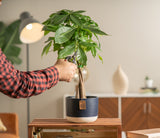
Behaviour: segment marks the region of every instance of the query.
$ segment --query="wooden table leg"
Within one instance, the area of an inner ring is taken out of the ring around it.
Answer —
[[[120,125],[117,129],[118,132],[117,133],[118,137],[117,135],[118,138],[122,138],[122,134],[121,127]]]
[[[28,130],[28,138],[33,138],[33,127],[30,127],[29,125]]]

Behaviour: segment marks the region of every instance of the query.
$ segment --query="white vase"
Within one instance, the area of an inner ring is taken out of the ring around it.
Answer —
[[[117,94],[124,95],[126,95],[128,90],[129,84],[128,77],[127,76],[122,69],[120,65],[119,65],[117,69],[113,75],[113,80],[112,80],[114,92]]]
[[[152,88],[153,86],[153,80],[151,79],[147,80],[146,79],[145,86],[148,88]]]

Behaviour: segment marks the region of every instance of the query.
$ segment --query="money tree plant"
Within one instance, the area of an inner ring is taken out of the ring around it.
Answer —
[[[85,66],[87,65],[87,52],[91,52],[92,56],[95,57],[98,55],[99,59],[103,62],[103,61],[102,57],[97,52],[101,50],[101,45],[99,40],[98,35],[107,35],[105,32],[101,31],[97,23],[91,19],[91,17],[82,14],[86,11],[80,10],[76,11],[63,9],[55,13],[52,13],[47,20],[43,22],[44,26],[43,28],[44,34],[44,35],[48,35],[48,34],[53,32],[52,37],[51,35],[45,43],[47,43],[45,47],[43,48],[42,55],[47,54],[51,49],[53,52],[57,51],[58,53],[58,59],[66,59],[71,62],[77,64],[78,71],[79,77],[79,90],[76,94],[76,98],[86,98],[83,81],[83,77],[81,69]]]

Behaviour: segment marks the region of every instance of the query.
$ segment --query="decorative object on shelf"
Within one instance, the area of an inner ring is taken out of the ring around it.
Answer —
[[[29,12],[24,12],[20,14],[21,23],[19,28],[20,34],[20,40],[24,43],[26,44],[26,59],[27,67],[27,71],[29,71],[29,44],[39,41],[43,36],[44,32],[42,31],[43,25],[36,20],[31,16]],[[29,125],[30,121],[30,101],[28,97],[27,99],[27,122]]]
[[[66,10],[61,10],[55,13],[51,14],[47,20],[42,24],[46,25],[43,28],[44,32],[45,31],[44,35],[46,35],[50,32],[55,32],[55,36],[53,37],[49,37],[47,41],[46,40],[47,44],[43,49],[42,54],[43,55],[48,53],[51,46],[53,43],[53,51],[58,51],[58,58],[61,59],[66,59],[71,62],[77,64],[78,70],[78,75],[79,79],[78,84],[78,89],[75,97],[67,97],[66,102],[67,109],[66,114],[67,112],[67,118],[69,121],[78,122],[91,122],[96,120],[98,115],[98,98],[95,96],[86,96],[84,86],[84,79],[82,73],[83,69],[87,64],[87,57],[86,53],[91,52],[93,57],[96,57],[97,54],[99,58],[102,62],[103,61],[102,57],[98,54],[98,50],[101,50],[101,47],[98,35],[107,35],[106,33],[100,30],[98,24],[94,21],[88,16],[82,14],[82,13],[86,12],[81,10],[77,11],[69,10],[64,9]],[[97,43],[94,38],[93,40],[93,35],[97,39]],[[74,114],[72,114],[73,112],[74,110]]]
[[[158,93],[159,91],[157,87],[153,87],[153,80],[147,76],[145,78],[145,87],[140,88],[139,92],[142,93]]]
[[[147,76],[145,78],[145,87],[148,88],[152,88],[153,86],[153,80]]]
[[[7,26],[2,22],[0,22],[0,47],[3,52],[6,56],[9,61],[11,61],[12,64],[21,64],[22,61],[19,57],[20,51],[21,53],[21,48],[16,45],[22,44],[19,38],[19,32],[20,20],[16,20]]]
[[[119,65],[117,69],[113,75],[112,81],[114,92],[117,94],[126,95],[128,90],[129,85],[129,81],[127,76],[122,69],[120,65]]]
[[[149,87],[143,87],[141,88],[140,89],[140,93],[151,93],[149,92],[154,93],[158,93],[159,91],[157,87],[147,88]]]

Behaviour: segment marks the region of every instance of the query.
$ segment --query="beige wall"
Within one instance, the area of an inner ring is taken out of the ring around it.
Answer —
[[[88,69],[90,73],[90,77],[86,83],[86,91],[89,93],[103,93],[112,92],[112,76],[118,65],[120,64],[128,76],[130,84],[129,92],[138,92],[138,90],[143,84],[144,77],[148,75],[154,79],[154,84],[159,87],[160,83],[160,67],[159,63],[160,55],[160,2],[159,0],[3,0],[3,4],[0,8],[0,20],[8,24],[19,17],[20,13],[24,11],[29,11],[35,18],[41,22],[43,22],[51,13],[61,9],[86,10],[86,14],[90,15],[95,20],[100,24],[102,30],[110,34],[111,36],[100,38],[102,45],[103,52],[101,54],[104,60],[104,65],[97,58],[94,60],[89,53]],[[73,94],[74,90],[74,82],[68,83],[60,82],[58,85],[42,94],[31,98],[31,120],[38,117],[44,117],[51,118],[58,117],[63,117],[63,108],[62,99],[64,94],[68,93]],[[27,131],[26,126],[26,99],[17,99],[19,100],[12,99],[0,93],[0,112],[17,112],[20,119],[20,132],[21,138],[26,138]],[[54,64],[56,60],[56,53],[51,53],[47,56],[41,57],[41,53],[46,37],[39,42],[30,45],[30,70],[35,70],[45,68]],[[22,49],[21,56],[23,62],[20,66],[16,66],[17,69],[24,70],[26,69],[25,54],[25,45],[21,45]]]

